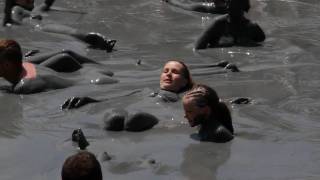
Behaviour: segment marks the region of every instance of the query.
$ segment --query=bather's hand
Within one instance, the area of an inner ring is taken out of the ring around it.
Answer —
[[[69,109],[78,108],[87,104],[92,103],[99,102],[101,101],[88,97],[71,97],[73,98],[69,98],[61,105],[61,109]]]

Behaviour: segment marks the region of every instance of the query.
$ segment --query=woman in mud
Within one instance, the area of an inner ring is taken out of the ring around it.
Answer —
[[[209,47],[226,47],[235,45],[252,46],[257,46],[261,42],[265,40],[265,35],[263,31],[258,24],[252,22],[244,16],[244,13],[249,11],[250,7],[250,3],[249,0],[230,0],[228,7],[228,14],[219,17],[215,19],[213,23],[205,30],[195,43],[195,49],[205,49]]]
[[[183,105],[185,112],[185,117],[188,121],[191,127],[200,126],[198,134],[198,138],[202,141],[222,142],[226,142],[232,140],[234,132],[230,112],[227,107],[224,103],[219,101],[219,98],[216,92],[211,88],[205,85],[197,84],[183,96]]]
[[[223,14],[227,13],[227,0],[207,0],[199,2],[194,2],[188,3],[182,2],[179,0],[164,0],[162,1],[166,2],[171,5],[187,10],[199,12],[217,14]]]
[[[11,92],[19,94],[26,94],[40,92],[49,90],[65,88],[73,85],[79,83],[80,77],[70,78],[64,78],[62,72],[73,72],[81,69],[84,63],[96,63],[94,61],[70,51],[66,51],[54,53],[46,54],[38,57],[34,57],[30,62],[26,61],[22,61],[23,57],[20,45],[15,40],[0,40],[0,76],[10,82],[12,86],[10,90]],[[118,82],[110,77],[114,74],[109,71],[102,72],[102,70],[97,73],[102,76],[95,80],[91,80],[91,83],[101,84],[102,83],[111,83]],[[93,72],[97,72],[96,68]],[[85,77],[81,77],[83,80]]]
[[[29,18],[33,19],[42,20],[41,12],[49,11],[51,7],[55,0],[45,0],[40,6],[34,7],[34,0],[6,0],[5,3],[3,26],[10,26],[11,24],[15,24],[19,25],[23,23],[24,19]],[[86,43],[90,45],[91,48],[106,50],[107,52],[111,52],[117,40],[110,40],[98,33],[92,32],[88,33],[84,33],[69,27],[62,26],[48,25],[44,25],[41,27],[42,31],[61,34],[69,35]]]
[[[182,61],[174,60],[169,60],[164,66],[162,72],[160,76],[160,89],[158,92],[150,94],[152,98],[156,98],[164,102],[175,102],[179,100],[179,94],[188,90],[193,86],[193,82],[188,68]],[[142,112],[135,113],[131,116],[127,117],[128,114],[126,110],[123,111],[115,112],[108,117],[105,122],[105,129],[109,130],[118,131],[122,130],[133,131],[141,131],[152,128],[156,124],[158,123],[158,119],[154,116],[148,113]],[[104,101],[102,100],[98,100],[88,97],[74,97],[66,100],[62,106],[62,109],[68,109],[77,108],[89,103]]]
[[[160,76],[160,90],[157,92],[151,94],[151,97],[156,97],[166,102],[174,102],[178,100],[178,94],[183,92],[191,88],[194,84],[192,80],[190,72],[188,68],[182,61],[176,60],[169,60],[164,66]],[[88,97],[73,97],[68,99],[63,103],[62,108],[63,109],[69,109],[78,108],[89,103],[104,101],[102,100],[96,100],[92,98]]]

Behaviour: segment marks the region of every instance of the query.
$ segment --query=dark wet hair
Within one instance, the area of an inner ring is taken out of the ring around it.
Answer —
[[[7,60],[11,62],[16,63],[19,65],[23,64],[22,63],[22,59],[23,57],[20,45],[14,40],[7,39],[4,39],[0,40],[0,62]]]
[[[234,132],[231,115],[229,110],[225,103],[221,102],[220,101],[216,91],[208,86],[201,84],[197,84],[190,90],[185,93],[184,98],[191,98],[195,102],[196,106],[201,107],[209,106],[211,108],[213,115],[214,118],[218,121],[233,134]]]
[[[96,158],[92,153],[86,151],[82,151],[78,153],[67,158],[63,165],[61,174],[62,178],[62,180],[102,180],[102,173],[100,164]]]
[[[190,71],[186,64],[182,61],[177,59],[172,59],[168,60],[165,64],[166,64],[170,62],[176,62],[182,65],[183,66],[182,73],[183,77],[187,79],[187,84],[178,91],[180,92],[184,92],[192,88],[194,84],[193,80],[192,79]]]

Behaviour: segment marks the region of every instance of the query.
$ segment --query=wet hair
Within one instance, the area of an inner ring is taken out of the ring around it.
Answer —
[[[177,59],[172,59],[168,60],[165,64],[166,64],[170,62],[176,62],[182,65],[183,66],[182,73],[183,76],[186,80],[187,78],[187,84],[178,91],[180,92],[184,92],[192,88],[194,84],[192,79],[190,71],[186,64],[182,61]]]
[[[15,63],[19,66],[21,66],[23,57],[20,45],[14,40],[7,39],[4,39],[0,40],[0,62],[7,60],[13,63]]]
[[[184,98],[191,98],[195,105],[201,108],[208,106],[211,108],[212,112],[212,116],[218,121],[227,129],[233,134],[234,132],[231,115],[229,110],[225,103],[221,102],[220,101],[216,91],[208,86],[200,84],[197,84],[190,90],[185,93]]]
[[[61,174],[62,178],[62,180],[102,180],[102,173],[100,164],[96,158],[92,153],[85,151],[83,151],[71,156],[66,159],[63,165]]]
[[[228,0],[228,5],[229,7],[231,3],[235,3],[237,7],[246,12],[248,12],[251,6],[250,5],[250,0]]]

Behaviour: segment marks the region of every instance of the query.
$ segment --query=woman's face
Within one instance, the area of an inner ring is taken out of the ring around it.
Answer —
[[[34,0],[16,0],[16,4],[17,4],[21,6],[26,9],[31,11],[34,7]]]
[[[209,112],[209,107],[207,106],[203,107],[199,107],[195,104],[194,100],[191,99],[193,98],[185,98],[184,96],[183,101],[183,106],[185,113],[185,118],[187,119],[190,126],[193,127],[198,125],[206,119]]]
[[[162,71],[160,78],[160,89],[161,89],[173,92],[178,92],[187,85],[188,81],[184,74],[183,75],[184,70],[184,66],[180,63],[175,61],[168,61],[170,62],[166,63]]]

